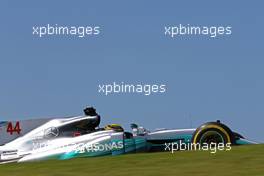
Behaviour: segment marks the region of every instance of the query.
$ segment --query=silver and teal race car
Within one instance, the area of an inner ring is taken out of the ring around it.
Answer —
[[[151,132],[135,124],[131,124],[132,130],[129,132],[124,130],[120,125],[114,124],[107,125],[103,128],[99,128],[100,120],[100,116],[93,107],[84,108],[84,116],[80,116],[65,118],[25,120],[13,122],[4,121],[0,122],[0,163],[35,161],[49,159],[57,159],[61,160],[79,157],[86,157],[110,155],[118,155],[127,153],[161,151],[177,151],[182,149],[187,150],[200,149],[206,146],[220,146],[229,149],[232,145],[252,144],[256,143],[246,139],[238,133],[234,132],[228,127],[219,121],[206,123],[195,129],[162,129]]]

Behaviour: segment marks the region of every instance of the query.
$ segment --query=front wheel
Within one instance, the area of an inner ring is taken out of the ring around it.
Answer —
[[[230,144],[235,144],[235,141],[233,133],[227,126],[219,122],[209,122],[207,123],[206,123],[197,128],[193,135],[192,139],[192,143],[197,144],[209,144],[213,143],[217,144],[221,143],[225,144],[229,143]]]

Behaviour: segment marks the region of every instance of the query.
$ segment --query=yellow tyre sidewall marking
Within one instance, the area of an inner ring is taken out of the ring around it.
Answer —
[[[226,131],[226,130],[219,126],[215,125],[206,125],[206,126],[198,131],[194,138],[194,143],[198,143],[196,141],[198,136],[202,130],[204,130],[210,128],[215,128],[219,130],[224,133],[227,137],[227,143],[231,143],[231,140],[229,135]]]

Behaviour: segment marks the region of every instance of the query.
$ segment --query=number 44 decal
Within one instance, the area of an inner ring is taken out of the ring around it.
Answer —
[[[7,128],[6,132],[9,133],[11,134],[9,135],[13,135],[13,133],[17,132],[15,133],[20,134],[21,128],[20,127],[20,123],[18,122],[17,121],[14,127],[12,123],[13,122],[9,122],[7,126]]]

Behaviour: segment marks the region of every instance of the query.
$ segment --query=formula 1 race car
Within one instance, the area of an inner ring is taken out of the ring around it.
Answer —
[[[225,145],[231,145],[254,144],[254,142],[249,141],[239,134],[233,131],[219,121],[206,123],[195,129],[162,129],[151,132],[135,124],[131,124],[132,132],[125,131],[120,125],[114,124],[107,125],[103,128],[99,128],[100,116],[93,107],[84,109],[84,116],[71,117],[67,118],[45,119],[25,120],[14,122],[0,122],[0,163],[34,161],[48,159],[58,159],[63,160],[78,157],[100,156],[107,155],[117,155],[126,153],[137,152],[165,151],[168,147],[168,143],[179,144],[210,144],[214,143],[217,144],[221,143]]]

